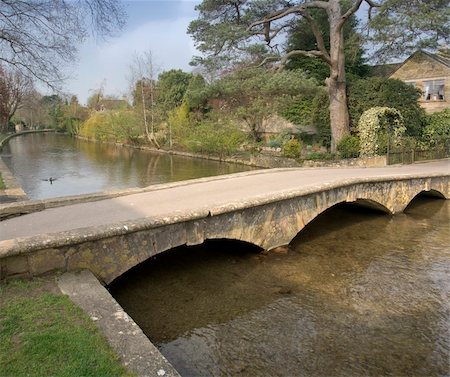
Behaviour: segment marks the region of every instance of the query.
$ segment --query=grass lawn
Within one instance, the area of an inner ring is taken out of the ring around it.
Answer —
[[[95,376],[134,376],[122,366],[116,355],[96,327],[83,311],[72,303],[68,297],[61,294],[56,287],[53,279],[48,278],[32,281],[14,281],[0,284],[0,377],[21,376],[60,376],[64,377]]]

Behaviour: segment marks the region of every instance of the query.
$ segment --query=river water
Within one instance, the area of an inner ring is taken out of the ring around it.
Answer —
[[[125,274],[109,287],[112,294],[183,376],[450,376],[450,202],[420,198],[413,201],[404,214],[390,216],[341,204],[321,215],[304,229],[291,243],[291,251],[284,253],[264,253],[248,245],[236,242],[212,241],[196,247],[182,247],[157,256]]]
[[[45,133],[47,134],[30,134],[17,137],[10,140],[3,150],[1,156],[20,184],[30,199],[40,199],[136,187],[145,187],[150,185],[251,170],[248,166],[163,154],[106,144],[95,143],[79,140],[63,135]],[[49,178],[56,179],[50,183]]]

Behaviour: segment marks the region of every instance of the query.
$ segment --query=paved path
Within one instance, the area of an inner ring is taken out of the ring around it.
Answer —
[[[299,189],[311,190],[320,186],[342,183],[354,179],[365,179],[389,177],[425,176],[437,174],[450,174],[450,159],[434,162],[378,168],[322,168],[300,169],[279,169],[248,172],[208,179],[181,182],[175,185],[161,186],[156,190],[88,203],[76,204],[42,211],[14,218],[0,222],[0,241],[70,230],[92,226],[106,225],[143,218],[161,218],[166,216],[181,215],[192,212],[210,211],[213,215],[219,212],[221,206],[240,203],[284,194]]]

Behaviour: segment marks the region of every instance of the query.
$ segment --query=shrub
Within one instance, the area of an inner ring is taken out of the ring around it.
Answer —
[[[222,157],[236,152],[244,141],[245,139],[245,134],[241,131],[231,122],[224,122],[222,123],[209,120],[205,120],[196,124],[191,127],[185,140],[185,144],[189,150],[195,152],[217,154]]]
[[[426,115],[424,110],[420,105],[418,101],[421,95],[418,89],[399,80],[376,77],[365,79],[357,79],[349,80],[347,88],[349,113],[350,115],[351,129],[356,130],[360,118],[365,111],[374,107],[388,107],[396,109],[402,114],[406,129],[405,133],[409,136],[420,136],[425,123]]]
[[[449,142],[450,138],[450,109],[446,109],[442,111],[432,114],[427,117],[427,124],[423,131],[422,136],[422,144],[426,147],[435,147],[440,145],[444,145]]]
[[[124,109],[112,112],[94,112],[81,126],[79,130],[79,135],[85,137],[101,141],[124,142],[132,142],[138,138],[143,132],[143,126],[141,117],[133,110]]]
[[[391,145],[398,145],[401,143],[401,139],[405,131],[402,114],[398,110],[387,107],[374,107],[364,112],[360,118],[358,125],[360,140],[360,152],[361,156],[372,156],[386,152],[387,141],[389,136]]]
[[[360,150],[360,142],[359,137],[352,135],[345,135],[347,136],[343,137],[337,146],[337,149],[340,154],[341,158],[355,158],[359,156]]]
[[[283,144],[282,149],[283,156],[290,158],[299,158],[301,153],[302,146],[299,140],[295,139],[291,139],[289,140]]]

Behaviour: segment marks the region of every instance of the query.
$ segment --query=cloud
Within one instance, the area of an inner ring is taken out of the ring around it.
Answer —
[[[193,42],[186,33],[189,22],[193,19],[192,12],[190,16],[178,13],[171,18],[154,19],[137,25],[133,28],[133,19],[129,20],[128,30],[119,37],[98,45],[91,39],[80,48],[80,59],[75,72],[76,78],[69,81],[67,86],[68,92],[76,94],[81,103],[85,103],[90,94],[90,90],[98,88],[103,84],[106,94],[122,95],[128,91],[129,85],[127,78],[131,62],[134,55],[147,50],[151,50],[155,61],[155,65],[162,70],[166,70],[174,68],[190,71],[189,61],[196,53]],[[191,2],[189,9],[193,10],[195,2]]]

